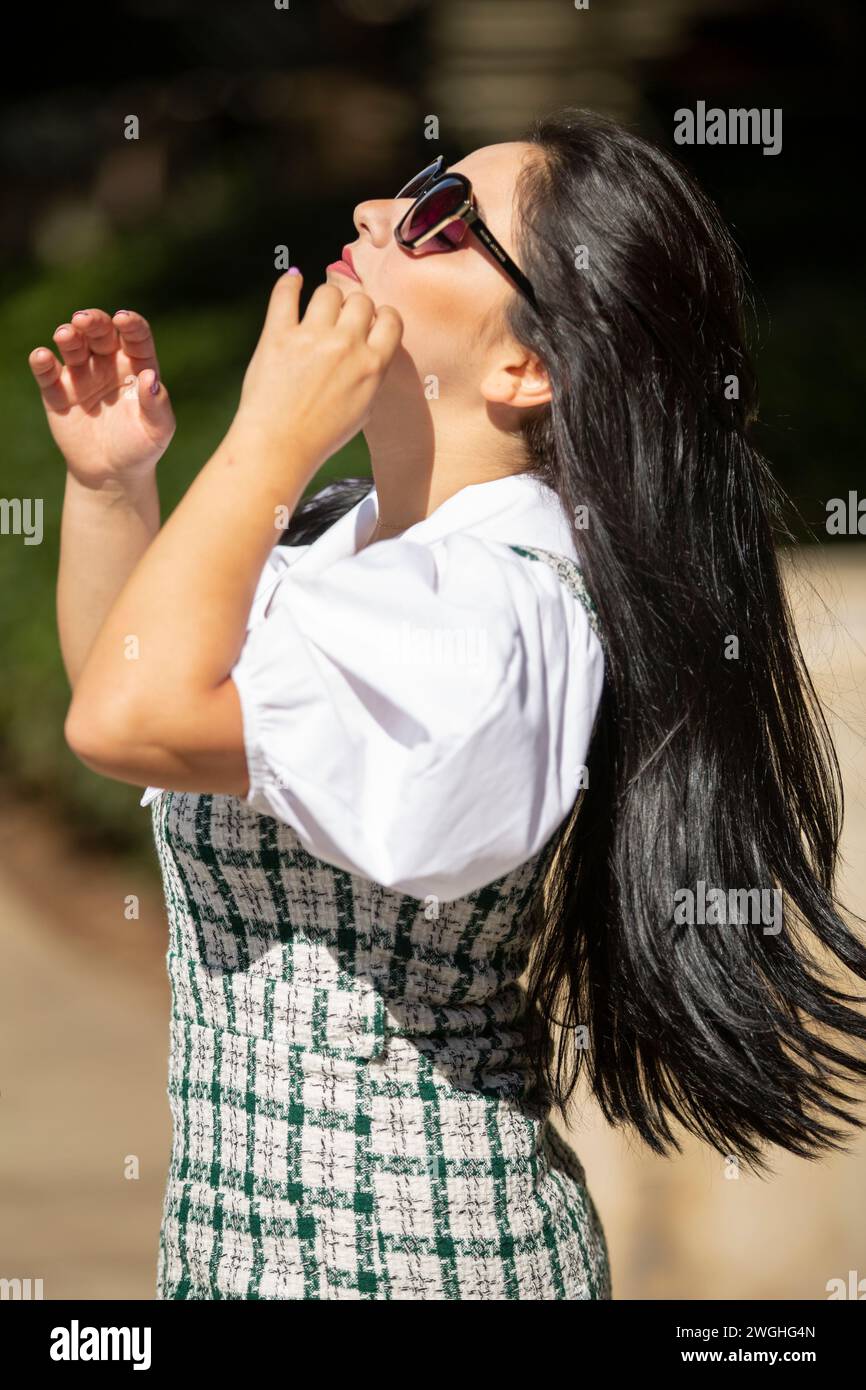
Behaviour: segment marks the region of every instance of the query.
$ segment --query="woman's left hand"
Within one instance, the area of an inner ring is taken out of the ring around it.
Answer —
[[[294,452],[308,461],[310,476],[362,428],[369,416],[374,398],[402,339],[403,321],[395,308],[377,305],[363,292],[350,292],[345,298],[338,287],[326,283],[316,287],[302,319],[298,317],[302,276],[286,272],[277,280],[272,291],[264,328],[245,375],[240,402],[231,430],[256,441],[278,457]]]

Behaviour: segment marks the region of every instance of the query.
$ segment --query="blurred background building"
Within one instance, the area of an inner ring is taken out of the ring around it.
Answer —
[[[533,115],[562,101],[607,112],[673,149],[674,111],[683,106],[782,108],[783,150],[772,157],[753,147],[695,146],[674,149],[722,208],[753,275],[763,448],[796,505],[789,521],[805,545],[791,577],[803,642],[832,712],[848,794],[843,894],[864,914],[866,569],[862,539],[826,536],[825,501],[863,485],[862,410],[864,379],[862,232],[858,214],[864,13],[855,0],[776,4],[766,0],[491,0],[335,0],[239,6],[234,0],[121,0],[103,13],[68,6],[22,15],[0,102],[0,395],[6,432],[3,495],[44,498],[44,543],[34,547],[0,535],[0,630],[7,670],[0,691],[0,838],[3,1149],[0,1158],[0,1276],[45,1277],[45,1296],[151,1297],[169,1137],[164,920],[148,819],[134,789],[94,777],[67,750],[61,730],[69,696],[58,648],[53,605],[64,467],[49,437],[26,357],[80,306],[135,307],[151,319],[179,430],[159,470],[165,516],[227,429],[273,281],[275,249],[286,245],[311,290],[353,232],[352,209],[361,199],[389,195],[438,151],[454,161],[478,145],[517,138]],[[824,1298],[827,1279],[866,1272],[865,1146],[816,1166],[780,1156],[774,1183],[727,1176],[720,1158],[688,1143],[682,1159],[660,1161],[607,1129],[584,1097],[570,1122],[610,1239],[616,1297]],[[362,438],[331,462],[333,474],[368,470]]]

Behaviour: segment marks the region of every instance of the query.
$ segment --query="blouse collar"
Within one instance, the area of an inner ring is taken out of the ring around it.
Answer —
[[[409,527],[397,539],[428,545],[451,532],[464,532],[503,542],[548,548],[573,559],[577,558],[565,511],[556,492],[539,479],[527,474],[513,474],[465,486],[442,503],[427,517]],[[378,496],[375,484],[368,493],[307,547],[305,552],[293,562],[292,569],[314,572],[337,560],[354,555],[373,532],[378,518]]]

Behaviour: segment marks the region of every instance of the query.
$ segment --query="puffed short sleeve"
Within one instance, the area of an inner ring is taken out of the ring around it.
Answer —
[[[455,532],[427,545],[401,538],[368,547],[319,571],[286,568],[248,633],[232,675],[240,698],[251,807],[289,825],[310,854],[411,896],[453,900],[497,879],[538,851],[570,811],[579,790],[603,679],[603,652],[581,606],[548,566],[517,557],[505,544]]]

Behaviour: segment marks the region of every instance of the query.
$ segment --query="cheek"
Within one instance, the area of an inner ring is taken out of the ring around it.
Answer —
[[[404,325],[402,344],[420,376],[435,374],[442,380],[470,374],[479,315],[470,295],[461,288],[455,275],[446,273],[453,266],[433,265],[433,261],[446,261],[452,258],[431,256],[414,263],[399,255],[397,261],[385,267],[371,295],[377,304],[391,304],[401,313]]]

